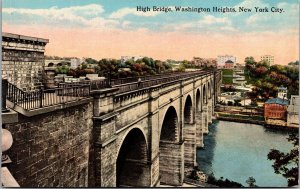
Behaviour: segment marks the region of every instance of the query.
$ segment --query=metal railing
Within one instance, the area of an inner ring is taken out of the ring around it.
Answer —
[[[177,73],[172,73],[150,76],[144,76],[139,82],[137,78],[130,78],[110,81],[109,79],[101,80],[88,80],[79,82],[63,83],[59,83],[57,88],[44,90],[42,87],[39,91],[26,92],[20,89],[16,86],[10,83],[6,80],[2,80],[2,86],[4,86],[2,93],[2,98],[6,99],[13,103],[14,106],[19,106],[27,110],[31,110],[65,103],[73,101],[77,101],[81,99],[86,98],[90,96],[90,91],[100,89],[111,87],[115,88],[119,88],[118,93],[128,92],[128,91],[140,89],[149,87],[160,84],[167,83],[178,80],[186,78],[190,78],[199,76],[203,76],[213,74],[213,72],[209,71],[193,71],[195,72]],[[2,110],[5,110],[5,104],[3,100],[2,104],[3,104]]]
[[[161,76],[165,76],[169,75],[176,74],[176,72],[167,72],[167,73],[151,75],[141,76],[133,77],[121,78],[115,79],[111,79],[111,83],[112,87],[114,85],[119,85],[128,83],[137,82],[138,82],[138,79],[141,79],[141,81],[150,80],[154,78],[161,77]]]
[[[210,74],[212,74],[212,72],[202,71],[194,71],[196,72],[181,73],[173,74],[168,76],[162,75],[151,77],[151,79],[139,82],[125,83],[126,84],[116,85],[111,86],[114,88],[119,88],[118,93],[128,92],[128,91],[140,89],[150,87],[156,85],[170,82],[175,81],[180,79],[189,78],[196,76],[202,75],[202,76]]]
[[[62,86],[62,85],[57,88],[45,90],[41,88],[39,91],[26,92],[20,89],[6,80],[3,82],[7,84],[7,88],[6,99],[11,102],[12,102],[14,106],[19,106],[26,110],[31,110],[55,105],[62,104],[69,102],[76,101],[86,98],[90,96],[90,85],[86,85],[82,84],[83,85],[65,86],[67,85]],[[2,95],[5,94],[2,90]]]
[[[71,87],[84,85],[88,85],[90,86],[90,90],[95,90],[99,89],[108,88],[112,85],[110,84],[108,79],[103,79],[105,80],[88,80],[77,82],[69,82],[59,83],[58,86],[59,88],[64,87]]]

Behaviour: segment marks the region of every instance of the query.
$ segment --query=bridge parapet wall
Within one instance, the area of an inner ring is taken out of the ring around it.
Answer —
[[[90,154],[93,153],[92,142],[92,111],[93,113],[92,103],[88,103],[79,106],[75,106],[59,110],[30,117],[23,116],[19,114],[19,123],[7,124],[5,126],[12,134],[14,141],[12,148],[7,152],[12,161],[10,169],[17,182],[23,187],[87,187],[89,179],[93,179],[92,175],[88,176],[92,169],[89,165]]]

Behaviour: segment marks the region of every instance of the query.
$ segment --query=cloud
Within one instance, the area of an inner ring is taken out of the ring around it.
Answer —
[[[220,24],[231,25],[231,22],[229,18],[225,17],[220,18],[212,16],[213,15],[207,15],[205,16],[204,17],[204,18],[198,22],[199,24],[204,25],[211,25]]]
[[[145,17],[153,17],[158,15],[162,13],[158,12],[150,11],[145,12],[139,11],[136,10],[138,9],[134,8],[124,7],[126,8],[122,8],[110,14],[109,18],[118,19],[122,18],[128,15],[142,16]]]
[[[294,27],[298,25],[299,17],[299,5],[297,4],[289,4],[284,2],[280,2],[282,3],[278,3],[275,7],[281,8],[286,12],[280,13],[271,13],[273,12],[265,13],[259,13],[251,15],[250,17],[245,20],[245,23],[249,25],[253,25],[255,27],[263,26],[272,28],[273,27],[281,28],[284,27]],[[272,7],[268,6],[266,6],[270,8]]]
[[[232,26],[232,22],[229,18],[225,17],[216,17],[212,15],[206,14],[200,19],[193,21],[187,22],[175,23],[165,24],[160,27],[161,30],[166,31],[172,31],[187,32],[192,33],[190,32],[203,33],[209,33],[211,33],[209,34],[221,32],[219,31],[222,30],[222,32],[233,32],[238,31],[237,29]]]
[[[68,7],[64,8],[52,7],[49,9],[35,9],[15,8],[3,8],[3,13],[11,14],[18,13],[16,14],[34,15],[48,17],[52,16],[55,17],[60,17],[68,19],[72,19],[76,17],[74,16],[80,16],[78,17],[85,16],[95,16],[99,15],[104,12],[104,10],[102,6],[97,4],[89,4],[91,5],[80,6],[76,6]]]
[[[104,12],[102,5],[96,4],[88,4],[90,5],[65,7],[65,8],[52,7],[48,9],[37,9],[15,8],[3,8],[3,14],[9,15],[11,19],[12,18],[19,23],[28,24],[32,23],[33,24],[45,24],[65,26],[69,25],[71,26],[78,25],[82,26],[95,27],[114,26],[118,25],[118,22],[114,20],[104,18],[100,15]]]

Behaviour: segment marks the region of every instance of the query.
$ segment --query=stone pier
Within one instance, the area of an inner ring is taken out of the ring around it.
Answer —
[[[184,128],[184,141],[185,139],[184,148],[184,164],[185,168],[194,168],[192,167],[196,166],[196,124],[191,124],[185,123]]]
[[[183,184],[184,174],[184,143],[171,142],[167,141],[161,141],[160,144],[160,154],[159,167],[161,176],[160,183],[162,184],[176,186],[180,186]]]
[[[205,104],[203,105],[202,118],[202,128],[203,134],[208,134],[209,130],[208,132],[208,108],[207,104]]]

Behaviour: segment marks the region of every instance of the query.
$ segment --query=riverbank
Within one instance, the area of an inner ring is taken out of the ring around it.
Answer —
[[[249,123],[263,125],[265,124],[264,117],[259,115],[250,115],[234,114],[232,113],[230,114],[222,112],[215,112],[216,116],[215,116],[217,120],[221,120],[234,122],[245,123]]]
[[[228,114],[221,112],[215,112],[216,116],[214,117],[218,120],[228,121],[240,123],[248,123],[261,125],[266,127],[269,128],[283,130],[294,130],[296,131],[300,128],[298,127],[292,127],[285,125],[280,125],[270,124],[266,123],[263,116],[255,115],[248,115],[232,114]]]

